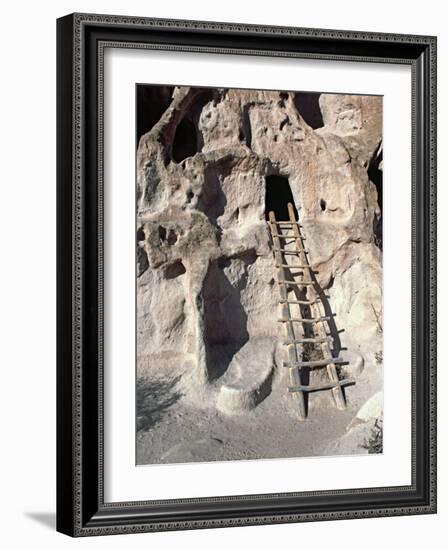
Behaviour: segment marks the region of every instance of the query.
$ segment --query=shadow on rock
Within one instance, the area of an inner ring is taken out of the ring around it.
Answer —
[[[180,379],[180,376],[170,380],[161,378],[152,380],[147,378],[137,378],[136,391],[137,432],[147,431],[156,425],[163,417],[167,410],[175,404],[183,395],[183,394],[176,390],[176,386]]]

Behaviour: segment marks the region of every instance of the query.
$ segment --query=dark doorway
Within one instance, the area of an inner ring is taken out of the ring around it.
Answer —
[[[265,216],[265,220],[269,220],[269,211],[274,211],[276,220],[281,221],[289,221],[288,204],[289,202],[293,205],[295,217],[298,221],[298,216],[289,182],[287,177],[275,175],[266,176]]]

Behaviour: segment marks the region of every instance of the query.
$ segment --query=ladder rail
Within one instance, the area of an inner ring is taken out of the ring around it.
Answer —
[[[325,313],[322,309],[320,303],[316,302],[317,294],[313,284],[309,286],[310,295],[309,297],[314,303],[310,305],[311,314],[315,317],[325,317]],[[340,410],[344,410],[346,406],[345,396],[341,385],[337,384],[331,390],[336,407]],[[339,382],[339,377],[335,362],[327,364],[326,368],[329,379],[333,383]],[[321,348],[324,355],[328,359],[333,357],[328,341],[321,342]],[[326,331],[322,322],[314,325],[318,337],[322,337],[326,336]],[[292,203],[288,203],[288,210],[291,221],[296,221]],[[296,248],[300,255],[301,260],[302,258],[301,250],[303,247],[303,242],[299,237],[296,241]],[[296,236],[300,237],[300,231],[298,225],[293,225],[293,231]],[[307,281],[312,281],[311,272],[304,272]],[[304,253],[303,258],[306,262],[307,258]],[[309,253],[308,258],[309,261]]]
[[[269,226],[274,246],[274,250],[275,264],[282,264],[287,262],[283,257],[281,250],[280,239],[276,236],[277,230],[276,221],[274,212],[269,212]],[[290,304],[288,302],[288,291],[286,285],[278,284],[281,298],[281,308],[282,316],[286,318],[291,318]],[[305,420],[307,415],[304,392],[298,391],[293,394],[297,402],[298,407],[297,412],[300,420]],[[300,370],[296,368],[289,370],[290,381],[293,387],[300,387],[302,383]],[[298,362],[299,356],[296,344],[288,345],[288,355],[291,362]],[[288,340],[295,340],[295,335],[293,323],[285,323],[285,329]],[[285,268],[280,265],[277,269],[277,280],[286,279]]]

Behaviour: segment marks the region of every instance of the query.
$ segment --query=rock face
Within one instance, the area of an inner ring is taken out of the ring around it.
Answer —
[[[202,403],[215,403],[214,392],[236,353],[255,338],[282,338],[282,332],[278,324],[278,291],[275,279],[275,267],[265,219],[268,210],[266,186],[287,178],[307,241],[311,261],[320,285],[329,298],[338,329],[344,329],[335,345],[361,354],[362,364],[359,375],[365,378],[363,400],[382,387],[381,368],[374,359],[382,349],[382,253],[378,243],[381,214],[378,193],[381,172],[382,102],[380,97],[177,87],[159,95],[165,103],[160,118],[149,131],[140,137],[137,156],[137,341],[138,363],[142,376],[146,365],[156,363],[147,358],[157,354],[157,369],[182,367],[186,398]]]

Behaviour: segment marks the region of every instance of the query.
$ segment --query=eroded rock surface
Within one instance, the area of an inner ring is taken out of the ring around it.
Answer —
[[[220,411],[230,414],[243,414],[258,405],[270,392],[275,361],[274,357],[276,346],[276,339],[272,337],[254,337],[249,340],[233,357],[223,377],[217,401],[217,406]]]

